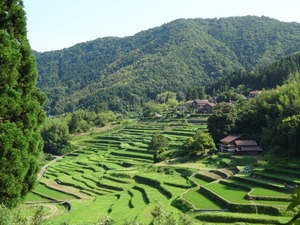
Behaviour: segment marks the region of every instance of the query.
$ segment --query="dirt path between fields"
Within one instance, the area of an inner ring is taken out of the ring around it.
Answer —
[[[39,173],[37,175],[37,180],[39,181],[43,175],[46,171],[49,166],[54,163],[63,158],[63,156],[55,156],[55,159],[54,159],[47,164],[43,166]]]

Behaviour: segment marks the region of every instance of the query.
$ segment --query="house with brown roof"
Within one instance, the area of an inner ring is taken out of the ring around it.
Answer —
[[[257,95],[261,93],[261,91],[259,90],[253,90],[255,91],[250,91],[248,97],[248,98],[252,98],[257,96]]]
[[[257,143],[255,140],[243,140],[239,137],[241,136],[232,135],[230,135],[220,140],[219,146],[221,151],[226,152],[232,152],[240,154],[258,154],[262,152],[263,150]]]
[[[240,136],[230,135],[220,140],[219,146],[221,151],[223,151],[234,152],[236,149],[235,140],[237,140],[241,137]]]
[[[190,100],[186,102],[187,105],[191,107],[192,107],[194,100]]]
[[[194,108],[197,108],[205,106],[208,102],[209,103],[210,102],[206,99],[196,99],[194,100],[190,100],[186,102],[187,105]]]
[[[255,140],[235,140],[236,150],[237,153],[246,154],[244,153],[251,154],[257,154],[262,152],[264,150],[259,146]]]
[[[194,99],[193,106],[196,107],[203,107],[208,103],[210,102],[206,99],[196,99],[195,101]]]
[[[212,112],[214,107],[215,107],[216,104],[214,103],[208,102],[210,103],[207,103],[203,106],[202,111],[207,113],[211,113]]]

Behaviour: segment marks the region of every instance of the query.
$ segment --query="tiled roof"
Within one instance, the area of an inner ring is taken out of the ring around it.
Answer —
[[[235,140],[235,144],[238,146],[258,146],[256,141],[254,140]]]
[[[220,142],[227,143],[233,142],[234,141],[240,137],[238,136],[230,135],[220,140]]]

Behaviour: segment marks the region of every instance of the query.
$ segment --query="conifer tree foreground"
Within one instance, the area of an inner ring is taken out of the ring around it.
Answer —
[[[43,143],[40,134],[40,126],[45,118],[42,106],[46,97],[35,87],[37,75],[37,71],[35,61],[27,38],[26,23],[24,8],[22,0],[1,0],[0,3],[0,203],[10,207],[17,205],[20,201],[33,186],[35,181],[38,168],[37,161],[42,148]]]

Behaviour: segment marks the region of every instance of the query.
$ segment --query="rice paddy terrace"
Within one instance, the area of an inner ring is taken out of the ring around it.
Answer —
[[[153,164],[153,154],[147,151],[147,146],[151,139],[153,134],[160,133],[166,136],[170,141],[169,148],[180,152],[180,147],[185,139],[192,136],[197,128],[206,129],[205,118],[200,118],[194,123],[163,120],[159,122],[150,121],[134,123],[102,133],[94,133],[77,138],[76,143],[80,149],[67,155],[49,166],[32,193],[28,195],[26,201],[28,205],[36,206],[41,205],[49,209],[49,217],[54,224],[60,224],[61,220],[73,224],[95,223],[98,219],[108,215],[118,224],[124,224],[124,221],[138,221],[148,225],[152,219],[151,212],[158,201],[170,211],[176,214],[180,212],[188,213],[190,217],[194,219],[194,224],[209,224],[243,222],[251,224],[273,224],[290,220],[285,213],[290,200],[291,191],[285,184],[293,185],[300,182],[300,174],[297,167],[285,166],[264,169],[254,168],[248,173],[243,172],[243,167],[227,168],[214,168],[196,162],[188,164],[184,167],[172,162],[158,165]]]

